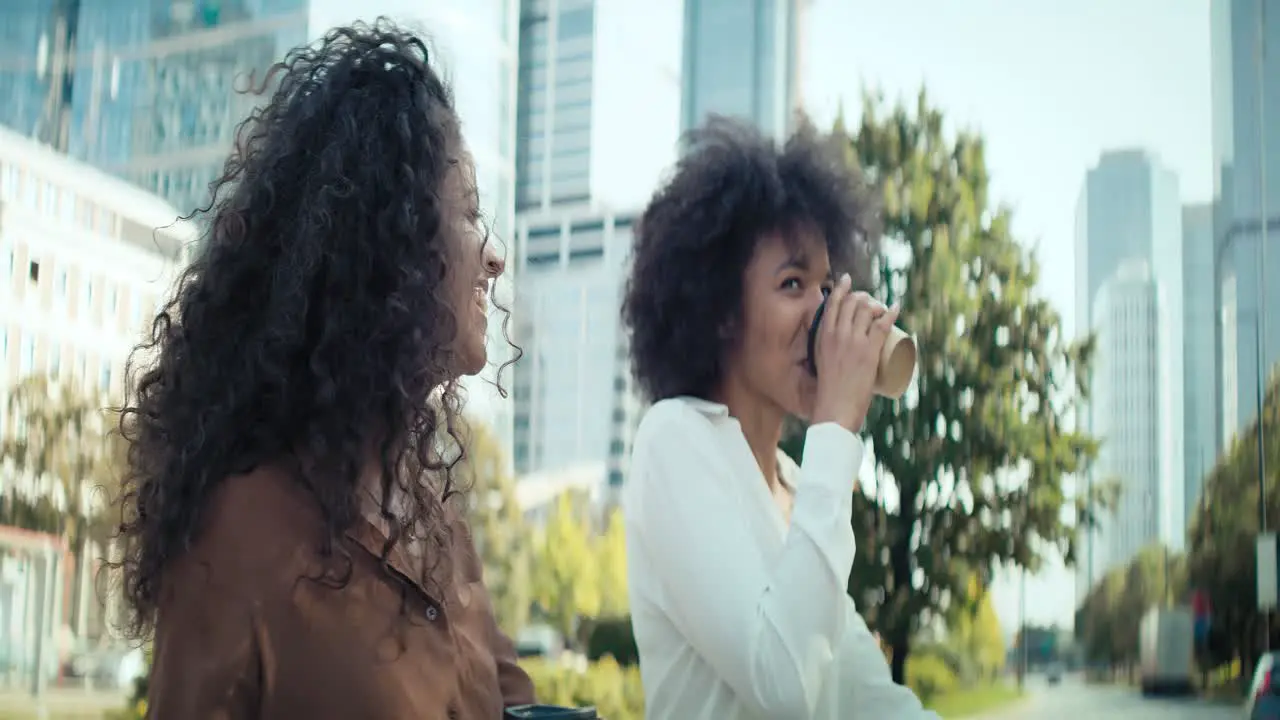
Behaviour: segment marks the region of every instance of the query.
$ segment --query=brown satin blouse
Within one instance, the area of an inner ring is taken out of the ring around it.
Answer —
[[[337,589],[306,578],[317,576],[322,528],[318,505],[281,470],[264,468],[226,481],[212,499],[195,546],[175,562],[166,579],[159,608],[147,716],[159,720],[500,720],[504,706],[534,703],[532,682],[517,664],[513,644],[497,627],[471,536],[457,508],[447,510],[456,538],[452,550],[453,580],[439,599],[426,591],[408,555],[397,547],[392,555],[390,576],[378,563],[384,536],[374,525],[362,523],[346,537],[352,561],[349,583]]]

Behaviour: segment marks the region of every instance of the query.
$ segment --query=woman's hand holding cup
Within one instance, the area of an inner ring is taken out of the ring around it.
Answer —
[[[852,292],[852,281],[846,273],[840,279],[829,297],[817,336],[815,350],[818,372],[817,396],[812,419],[814,423],[835,422],[854,433],[861,430],[873,396],[882,348],[899,314],[898,307],[888,308],[865,292]]]

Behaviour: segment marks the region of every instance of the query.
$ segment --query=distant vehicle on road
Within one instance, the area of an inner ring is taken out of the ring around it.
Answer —
[[[1053,662],[1046,666],[1046,676],[1047,682],[1051,685],[1059,684],[1062,680],[1065,669],[1062,663],[1058,662]]]
[[[1247,720],[1280,720],[1280,666],[1280,653],[1269,653],[1260,657],[1245,704],[1245,716]]]
[[[1144,696],[1159,695],[1188,695],[1193,693],[1194,651],[1194,621],[1190,609],[1185,607],[1154,608],[1146,613],[1141,621],[1139,634],[1140,644],[1141,689]]]

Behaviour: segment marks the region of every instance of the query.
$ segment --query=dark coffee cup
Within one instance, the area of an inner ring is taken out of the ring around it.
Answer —
[[[504,720],[599,720],[595,707],[573,708],[559,706],[535,704],[509,707],[504,711]]]

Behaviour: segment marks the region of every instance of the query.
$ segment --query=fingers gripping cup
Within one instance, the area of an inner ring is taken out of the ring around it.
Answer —
[[[891,328],[880,354],[874,388],[875,394],[896,400],[903,395],[909,386],[914,374],[917,357],[917,348],[914,340],[902,330],[896,327]],[[816,356],[817,333],[826,307],[827,301],[825,297],[815,313],[808,337],[808,371],[816,377],[818,371]]]

